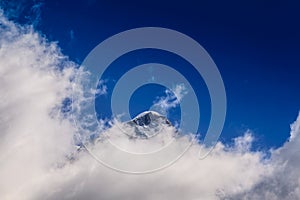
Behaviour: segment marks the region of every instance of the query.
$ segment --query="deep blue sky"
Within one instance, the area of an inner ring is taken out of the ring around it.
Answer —
[[[35,27],[51,41],[58,41],[63,52],[79,64],[95,46],[110,36],[128,29],[147,26],[155,26],[173,29],[181,32],[191,37],[200,43],[212,57],[220,71],[226,88],[228,104],[227,120],[220,140],[228,142],[231,138],[239,135],[248,129],[252,129],[258,140],[256,147],[260,148],[279,147],[289,136],[289,124],[294,121],[300,109],[300,94],[299,90],[300,82],[300,4],[295,1],[258,0],[246,1],[147,1],[98,1],[94,0],[80,1],[48,0],[50,1],[35,1],[35,4],[41,2],[40,11],[29,9],[34,3],[30,1],[21,1],[17,3],[12,1],[3,1],[2,5],[11,18],[22,23],[35,19],[36,16],[40,17],[39,23]],[[150,59],[147,53],[138,57],[143,62]],[[124,62],[134,65],[138,64],[136,57],[129,62],[127,57]],[[165,54],[149,53],[158,57]],[[204,109],[204,116],[209,112]],[[162,61],[168,62],[168,58]],[[187,70],[187,74],[192,72]]]

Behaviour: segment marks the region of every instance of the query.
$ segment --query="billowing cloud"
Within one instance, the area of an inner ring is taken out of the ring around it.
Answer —
[[[32,190],[38,189],[37,181],[48,175],[50,170],[56,165],[65,160],[65,157],[73,147],[72,140],[74,132],[70,123],[64,119],[60,111],[63,100],[70,95],[71,89],[71,85],[70,80],[73,75],[74,64],[68,61],[66,57],[61,54],[55,43],[49,43],[32,29],[32,27],[20,27],[9,21],[0,12],[0,127],[0,175],[1,179],[0,184],[0,199],[31,199]]]
[[[69,115],[61,112],[64,100],[72,95],[71,89],[73,77],[76,72],[74,63],[68,60],[60,51],[56,43],[49,42],[30,27],[22,27],[7,20],[1,13],[0,18],[0,155],[0,199],[4,200],[35,199],[85,199],[89,200],[98,199],[120,199],[124,200],[153,199],[161,200],[172,199],[177,200],[188,199],[300,199],[299,150],[300,140],[299,136],[300,116],[291,127],[291,139],[282,148],[272,151],[271,158],[266,158],[263,152],[254,152],[250,151],[253,138],[250,131],[234,140],[234,145],[227,146],[219,142],[212,153],[202,161],[197,158],[199,150],[206,151],[202,145],[194,143],[189,149],[179,160],[169,167],[155,173],[140,175],[125,174],[110,169],[100,164],[85,150],[77,150],[73,142],[76,129],[70,119]],[[110,148],[105,148],[107,138],[116,141],[118,145],[130,151],[139,149],[148,150],[159,148],[162,140],[153,139],[145,140],[129,140],[116,124],[104,133],[107,137],[95,143],[93,147],[94,152],[100,150],[105,154],[110,156],[111,161],[125,167],[131,164],[123,157],[117,157],[111,153]],[[171,134],[162,134],[176,132],[170,128],[165,130],[161,133],[164,141],[169,139]],[[185,144],[190,141],[185,137],[177,137],[174,143],[180,145]],[[155,165],[160,160],[167,160],[169,155],[163,153],[163,156],[153,161]],[[81,87],[77,85],[78,93]],[[177,90],[181,92],[183,88]]]
[[[300,173],[299,169],[300,165],[300,136],[299,138],[300,130],[300,112],[297,119],[291,126],[291,133],[290,140],[282,147],[272,152],[270,163],[272,165],[273,171],[271,174],[257,183],[250,189],[239,194],[230,196],[229,194],[227,199],[255,199],[253,200],[266,199],[279,200],[284,199],[289,200],[300,199]]]

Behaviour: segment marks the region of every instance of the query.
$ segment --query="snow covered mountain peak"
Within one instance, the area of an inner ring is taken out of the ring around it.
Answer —
[[[171,122],[164,116],[154,111],[145,111],[136,116],[135,118],[128,122],[127,123],[129,126],[134,128],[135,129],[133,137],[138,138],[146,139],[154,136],[161,132],[164,127],[167,126],[172,126]]]
[[[130,121],[140,126],[157,125],[158,125],[157,122],[163,123],[171,125],[170,121],[164,116],[154,111],[147,111],[143,112],[138,115],[132,120]]]

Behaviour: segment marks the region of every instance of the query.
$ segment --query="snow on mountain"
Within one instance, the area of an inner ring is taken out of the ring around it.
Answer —
[[[145,111],[136,116],[135,118],[128,122],[126,124],[135,129],[134,134],[130,137],[142,139],[147,139],[151,137],[153,137],[161,132],[164,127],[172,126],[171,122],[164,116],[163,116],[156,112],[152,111]]]

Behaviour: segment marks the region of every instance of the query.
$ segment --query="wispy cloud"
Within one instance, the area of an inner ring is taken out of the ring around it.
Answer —
[[[108,94],[107,93],[107,88],[108,90],[107,84],[106,86],[107,81],[101,79],[98,83],[97,90],[95,93],[95,95],[99,96],[104,95]]]
[[[174,88],[165,90],[165,95],[167,96],[159,97],[154,103],[153,101],[153,105],[150,109],[158,112],[162,114],[167,116],[168,115],[168,111],[172,108],[174,108],[179,105],[182,99],[187,93],[188,92],[184,84],[177,84]]]
[[[10,19],[15,20],[19,20],[24,21],[31,25],[35,27],[41,22],[41,10],[44,4],[44,0],[24,0],[16,1],[2,0],[4,1],[0,1],[0,7],[4,9],[4,14]]]

